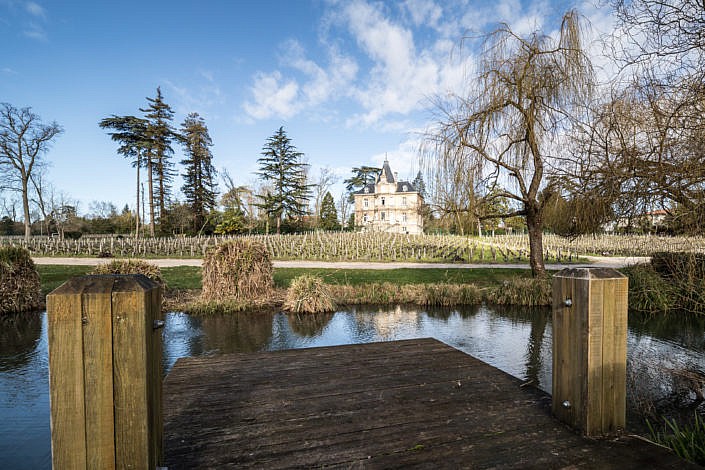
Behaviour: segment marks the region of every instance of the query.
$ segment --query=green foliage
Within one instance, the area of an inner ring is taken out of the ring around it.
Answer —
[[[142,274],[154,281],[165,289],[166,287],[166,282],[163,277],[160,268],[156,265],[140,259],[117,259],[106,263],[97,265],[91,273],[99,275],[104,274]]]
[[[190,113],[181,125],[181,137],[187,157],[180,162],[185,166],[183,175],[184,183],[181,189],[191,209],[193,220],[193,233],[199,232],[204,225],[208,215],[216,206],[217,186],[215,181],[216,171],[212,163],[213,156],[210,148],[213,144],[204,120],[196,113]]]
[[[293,279],[289,288],[284,305],[284,309],[295,313],[307,313],[330,312],[335,311],[336,307],[328,287],[324,282],[322,278],[312,275],[303,275]]]
[[[306,213],[307,202],[310,197],[310,187],[306,183],[306,164],[302,162],[303,153],[299,152],[286,134],[284,128],[280,127],[274,135],[268,138],[258,161],[260,169],[257,173],[267,183],[271,184],[271,190],[259,195],[261,202],[258,206],[264,210],[269,216],[276,219],[277,233],[280,233],[281,221],[285,215],[292,218],[300,217]]]
[[[361,190],[366,185],[374,183],[377,177],[383,169],[377,167],[362,166],[352,168],[353,176],[343,181],[346,186],[346,190],[350,193],[350,202],[354,201],[353,193],[358,190]]]
[[[664,278],[650,265],[636,265],[622,268],[621,272],[628,276],[629,280],[629,309],[633,311],[651,314],[660,313],[666,313],[675,309],[675,305],[674,286]]]
[[[33,310],[40,307],[42,299],[40,278],[29,253],[26,249],[17,247],[0,248],[0,314],[12,313]]]
[[[694,421],[689,425],[679,426],[675,420],[664,419],[664,424],[662,430],[657,430],[647,419],[647,424],[651,434],[651,438],[657,443],[670,448],[680,457],[700,465],[705,465],[705,420],[696,411],[694,415]]]
[[[224,212],[220,221],[215,228],[214,233],[221,235],[233,235],[246,232],[248,228],[246,219],[243,213],[240,209],[229,209]]]
[[[340,225],[334,200],[330,192],[327,192],[322,200],[320,214],[320,228],[324,230],[334,231],[335,230],[340,230]]]

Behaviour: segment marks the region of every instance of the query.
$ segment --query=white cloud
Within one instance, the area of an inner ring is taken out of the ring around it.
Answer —
[[[438,27],[442,14],[442,8],[433,1],[431,0],[407,0],[403,3],[403,7],[410,16],[415,26],[427,25],[434,28]]]
[[[46,10],[41,6],[34,2],[30,1],[25,3],[25,10],[31,15],[42,19],[46,18]]]
[[[276,116],[284,118],[290,117],[298,112],[296,100],[299,90],[299,84],[294,80],[284,80],[279,70],[268,74],[261,72],[257,73],[254,78],[254,83],[250,90],[252,94],[254,102],[245,102],[243,108],[248,115],[255,119],[266,119]]]

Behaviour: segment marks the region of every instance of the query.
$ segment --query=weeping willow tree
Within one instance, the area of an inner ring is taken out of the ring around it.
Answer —
[[[545,276],[542,236],[546,198],[540,197],[554,168],[560,167],[565,156],[561,144],[593,88],[593,73],[590,61],[583,50],[579,17],[575,11],[569,11],[563,18],[556,38],[537,31],[525,37],[518,36],[505,24],[487,36],[479,59],[477,77],[469,86],[471,90],[466,96],[456,96],[439,104],[441,118],[430,135],[437,167],[468,168],[466,178],[479,178],[474,184],[486,194],[482,197],[510,199],[514,204],[497,206],[510,208],[505,213],[483,214],[483,218],[502,218],[521,216],[526,220],[530,245],[530,266],[534,276]],[[450,166],[446,159],[454,160]]]

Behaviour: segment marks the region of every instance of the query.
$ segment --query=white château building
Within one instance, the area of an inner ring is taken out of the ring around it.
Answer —
[[[423,198],[416,188],[410,183],[405,181],[397,181],[397,175],[391,171],[388,161],[385,159],[381,172],[377,177],[375,183],[367,185],[360,190],[354,193],[355,215],[355,224],[363,231],[376,231],[398,233],[423,234],[423,220],[420,210],[423,204]]]

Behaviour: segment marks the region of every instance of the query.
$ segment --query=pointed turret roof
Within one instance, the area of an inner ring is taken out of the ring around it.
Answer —
[[[395,181],[394,175],[391,169],[388,161],[385,155],[385,159],[384,162],[380,176],[380,180],[382,175],[384,175],[388,183],[394,183]]]

